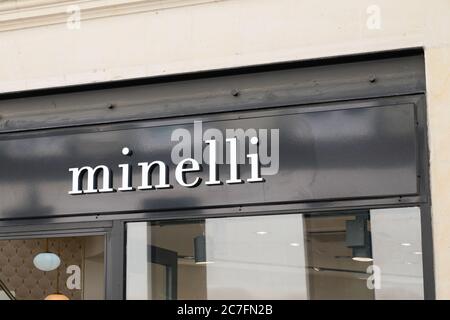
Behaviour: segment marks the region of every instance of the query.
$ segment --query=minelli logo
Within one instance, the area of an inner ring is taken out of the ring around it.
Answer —
[[[203,183],[207,186],[226,184],[259,183],[265,181],[262,175],[273,175],[278,172],[279,164],[279,129],[225,129],[225,137],[221,130],[210,128],[203,133],[201,121],[195,121],[194,126],[194,138],[188,129],[177,129],[172,132],[171,139],[175,144],[171,151],[171,160],[174,167],[174,180],[180,185],[187,188],[193,188],[202,184],[202,178],[195,174],[203,171],[207,172],[208,178]],[[140,173],[140,184],[136,187],[132,185],[132,166],[128,163],[121,163],[115,169],[102,164],[93,167],[87,166],[68,168],[72,175],[72,188],[68,193],[72,195],[132,191],[138,190],[169,189],[173,187],[169,174],[169,165],[162,161],[157,160],[150,162],[138,162]],[[250,168],[250,174],[245,180],[240,177],[239,166],[247,163]],[[219,177],[218,164],[226,165],[229,170],[220,170],[228,176],[224,180]],[[117,190],[112,186],[113,176],[119,174],[121,183]],[[127,147],[122,147],[122,156],[132,157],[132,151]],[[152,176],[158,171],[158,181],[152,181]]]

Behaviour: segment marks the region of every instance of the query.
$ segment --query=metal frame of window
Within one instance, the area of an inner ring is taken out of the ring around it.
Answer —
[[[420,190],[418,196],[401,196],[384,198],[354,199],[346,199],[338,201],[318,201],[279,204],[275,205],[223,207],[151,212],[135,212],[115,214],[105,213],[34,219],[0,220],[0,239],[12,238],[102,234],[106,236],[105,282],[107,299],[125,299],[125,275],[126,247],[125,226],[126,222],[178,219],[185,219],[276,214],[326,212],[335,213],[366,209],[417,206],[421,207],[424,291],[425,299],[435,299],[435,292],[430,192],[429,187],[429,171],[423,54],[421,49],[406,50],[286,63],[197,73],[193,74],[131,80],[27,92],[20,92],[0,95],[0,111],[12,101],[19,101],[19,105],[26,109],[30,105],[25,98],[36,97],[44,104],[52,100],[45,97],[54,97],[67,96],[69,102],[83,94],[94,95],[98,93],[108,101],[107,110],[114,110],[113,91],[136,86],[171,85],[176,90],[178,82],[182,87],[203,79],[208,83],[211,78],[212,82],[222,78],[236,79],[235,83],[225,82],[227,87],[233,84],[243,85],[251,76],[266,72],[281,71],[281,77],[290,70],[306,68],[318,76],[316,81],[304,79],[307,84],[294,90],[284,97],[284,105],[294,104],[299,105],[366,99],[403,99],[402,96],[413,96],[416,104],[417,130],[420,154],[418,175]],[[149,112],[143,115],[140,107],[130,108],[130,113],[117,118],[109,115],[105,116],[104,110],[95,112],[92,118],[87,118],[85,111],[68,115],[65,122],[60,119],[50,123],[44,118],[38,118],[34,121],[21,121],[13,115],[8,126],[0,121],[0,133],[36,130],[61,127],[65,128],[136,120],[183,116],[187,111],[168,108],[148,108]],[[266,89],[257,90],[252,98],[258,99],[260,107],[243,103],[236,103],[234,95],[219,93],[214,106],[203,103],[197,108],[191,107],[192,114],[204,114],[243,110],[255,110],[268,107],[275,107],[280,101],[270,104]],[[338,92],[334,91],[336,83],[328,80],[336,78],[336,69],[343,76],[347,75],[345,87]],[[386,81],[384,85],[375,85],[379,76]],[[378,70],[376,64],[391,61]],[[407,61],[413,70],[404,67],[402,61]],[[220,108],[218,101],[223,101],[226,108]],[[136,114],[141,114],[140,119],[136,118]]]
[[[104,236],[104,245],[105,263],[104,267],[105,283],[105,297],[107,297],[108,293],[111,289],[108,284],[108,274],[110,274],[110,255],[113,250],[111,246],[112,236],[112,223],[107,221],[84,223],[57,223],[33,224],[30,220],[23,225],[18,225],[4,226],[0,227],[0,240],[9,240],[28,239],[45,238],[68,237],[100,236]]]

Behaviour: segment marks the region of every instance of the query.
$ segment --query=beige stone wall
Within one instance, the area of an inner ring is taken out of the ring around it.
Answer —
[[[450,49],[447,45],[446,47],[426,48],[426,70],[429,135],[430,161],[431,191],[432,204],[433,236],[437,298],[446,299],[450,299],[450,206]]]
[[[321,0],[109,0],[59,1],[49,0],[7,0],[0,4],[0,92],[4,92],[148,76],[224,68],[239,66],[420,46],[425,48],[431,173],[437,297],[450,299],[450,215],[447,211],[450,206],[450,149],[447,144],[450,139],[450,79],[450,0],[444,0]],[[65,11],[70,4],[78,5],[81,10],[81,29],[71,29],[66,22],[72,14]]]

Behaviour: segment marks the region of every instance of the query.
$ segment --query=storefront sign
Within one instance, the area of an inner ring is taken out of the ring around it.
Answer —
[[[279,108],[269,111],[236,112],[204,117],[148,121],[133,121],[108,125],[42,130],[26,133],[8,133],[0,136],[0,218],[40,217],[65,215],[140,212],[233,206],[242,206],[410,195],[418,194],[416,124],[414,104],[387,106],[346,108],[341,102],[339,108],[293,107]]]
[[[104,165],[98,165],[94,168],[87,166],[80,168],[70,168],[69,171],[72,172],[72,190],[68,193],[73,195],[85,193],[104,193],[117,191],[112,187],[112,169]],[[169,189],[173,187],[169,180],[168,174],[169,168],[167,164],[162,161],[156,160],[151,162],[139,162],[138,165],[141,169],[141,184],[136,188],[140,190],[163,189]],[[192,188],[197,186],[202,182],[201,178],[197,176],[190,182],[187,181],[187,173],[201,172],[203,170],[198,161],[192,158],[186,158],[179,162],[176,166],[174,171],[175,179],[182,187]],[[225,182],[227,184],[235,184],[244,183],[244,180],[239,177],[238,168],[238,139],[236,137],[225,139],[229,146],[229,177]],[[209,179],[204,184],[208,186],[216,185],[220,185],[224,182],[219,180],[217,169],[217,155],[216,157],[217,143],[216,139],[204,141],[209,148],[209,161],[208,165]],[[245,180],[251,183],[265,181],[260,175],[260,165],[258,153],[246,155],[250,162],[250,177]],[[119,164],[122,184],[117,190],[122,192],[136,190],[131,184],[131,179],[132,173],[130,164]],[[155,170],[158,170],[159,179],[157,184],[150,183],[150,178]],[[131,154],[131,150],[125,146],[122,150],[122,154],[126,156]],[[254,145],[258,144],[258,137],[250,137],[250,143]],[[83,189],[83,175],[87,175],[87,188]],[[100,173],[102,176],[102,188],[97,187]]]

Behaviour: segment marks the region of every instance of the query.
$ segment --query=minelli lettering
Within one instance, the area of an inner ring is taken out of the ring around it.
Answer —
[[[173,188],[169,177],[169,166],[162,161],[157,160],[150,162],[139,162],[138,165],[141,175],[140,183],[136,188],[132,184],[132,166],[129,164],[119,164],[115,170],[121,177],[120,182],[120,188],[114,189],[112,184],[114,171],[113,170],[105,165],[100,164],[94,167],[88,166],[69,168],[69,170],[72,174],[72,189],[68,193],[72,195],[113,192],[117,191],[121,192],[139,190],[166,189]],[[194,174],[208,169],[208,179],[203,183],[208,186],[225,184],[255,183],[265,181],[260,175],[260,163],[258,153],[248,154],[245,157],[249,159],[250,169],[250,177],[245,180],[240,178],[238,169],[237,138],[227,138],[225,143],[229,144],[229,162],[225,165],[229,167],[227,179],[223,182],[218,175],[216,153],[216,140],[206,140],[205,142],[209,147],[209,161],[207,168],[203,168],[198,161],[192,158],[187,158],[179,161],[174,170],[174,177],[176,182],[183,187],[190,188],[196,187],[202,183],[202,179]],[[122,150],[122,154],[126,156],[130,155],[132,151],[125,147]],[[258,145],[258,137],[253,137],[250,141],[251,144]],[[153,182],[151,177],[158,171],[158,177],[157,181]]]

